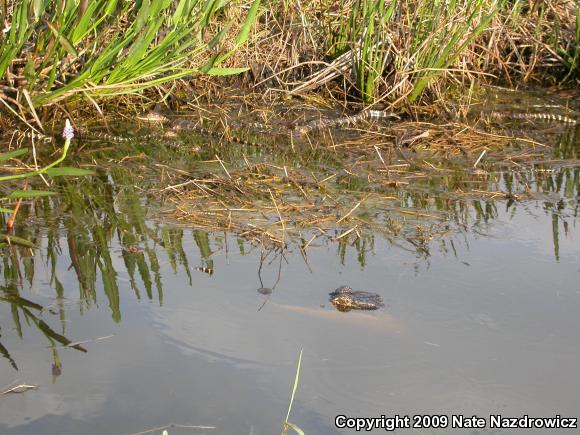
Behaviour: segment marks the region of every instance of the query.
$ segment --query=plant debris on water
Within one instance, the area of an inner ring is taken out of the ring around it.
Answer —
[[[163,214],[175,219],[177,223],[213,231],[231,231],[251,239],[265,239],[283,247],[289,240],[301,240],[303,248],[319,238],[334,240],[355,240],[368,231],[407,241],[416,249],[424,249],[430,241],[449,232],[462,201],[501,197],[515,201],[538,198],[541,192],[509,191],[503,181],[504,176],[530,171],[539,176],[563,172],[577,161],[577,128],[547,123],[534,123],[519,119],[498,121],[481,111],[464,117],[454,114],[442,116],[427,112],[420,114],[403,114],[403,121],[365,121],[344,127],[315,130],[302,137],[294,137],[291,125],[306,123],[313,119],[340,118],[342,113],[326,109],[322,112],[300,105],[300,116],[295,106],[270,107],[258,106],[248,97],[230,98],[197,109],[173,113],[176,118],[197,119],[215,134],[209,135],[190,130],[172,132],[164,127],[142,125],[134,140],[153,160],[146,159],[143,169],[161,181],[149,193],[166,201]],[[122,162],[144,159],[144,154],[123,156]],[[505,102],[495,103],[496,109],[509,113]],[[150,151],[156,147],[161,150],[162,162]],[[489,114],[495,107],[485,106]]]

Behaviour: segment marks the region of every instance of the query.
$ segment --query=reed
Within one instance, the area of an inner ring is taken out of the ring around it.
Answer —
[[[419,1],[415,16],[408,15],[414,21],[407,23],[411,30],[409,43],[410,55],[405,61],[404,69],[411,74],[412,90],[407,99],[408,102],[414,102],[422,93],[429,83],[452,66],[459,56],[465,53],[467,47],[486,30],[494,17],[504,5],[504,0],[491,1],[485,0],[458,0],[446,1],[439,0],[435,1]]]
[[[352,81],[362,101],[368,105],[391,94],[402,97],[409,103],[414,102],[430,83],[451,67],[460,55],[464,55],[467,47],[487,29],[491,21],[504,4],[503,0],[494,1],[482,0],[429,1],[423,0],[392,1],[387,3],[383,0],[356,0],[350,5],[341,2],[341,8],[347,13],[329,29],[328,49],[332,57],[337,58],[350,50],[352,66]]]
[[[391,55],[391,40],[388,30],[388,25],[393,17],[397,1],[392,1],[386,6],[384,0],[373,1],[362,0],[353,6],[353,12],[350,18],[351,40],[356,44],[353,53],[354,70],[357,86],[360,91],[363,102],[370,103],[375,101],[379,82],[382,78]]]

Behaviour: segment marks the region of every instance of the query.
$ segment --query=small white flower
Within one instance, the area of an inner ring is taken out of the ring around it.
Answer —
[[[63,131],[63,138],[65,139],[72,140],[74,137],[74,130],[68,118],[65,122],[65,127]]]

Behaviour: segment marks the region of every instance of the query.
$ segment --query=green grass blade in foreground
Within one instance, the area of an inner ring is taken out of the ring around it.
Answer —
[[[286,435],[289,427],[296,431],[300,435],[304,435],[304,432],[297,426],[293,424],[288,421],[291,411],[296,391],[298,386],[300,373],[302,356],[303,352],[303,349],[301,349],[298,362],[293,388],[286,418],[283,424],[282,435]]]
[[[26,71],[26,89],[31,96],[33,108],[54,104],[60,100],[83,97],[100,97],[139,93],[143,90],[190,75],[198,74],[208,58],[207,30],[214,31],[216,21],[225,32],[220,32],[213,42],[219,42],[235,20],[229,21],[220,11],[226,7],[237,7],[225,0],[199,0],[123,2],[116,0],[92,0],[84,10],[73,0],[44,0],[33,4],[29,2],[18,2],[10,22],[10,31],[4,40],[0,39],[0,77],[4,78],[15,66],[14,59],[22,57],[28,59]],[[241,29],[234,42],[234,49],[224,54],[218,51],[207,71],[226,59],[247,40],[258,13],[260,0],[253,0]],[[3,99],[4,104],[20,112],[32,110],[19,92],[15,100]],[[244,68],[211,71],[215,75],[226,75],[243,72]],[[34,21],[38,11],[42,11],[40,18]],[[32,42],[32,47],[25,46],[26,42]],[[34,14],[29,13],[34,5]]]

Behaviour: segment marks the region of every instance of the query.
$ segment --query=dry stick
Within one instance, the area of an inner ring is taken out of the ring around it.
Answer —
[[[19,198],[13,211],[11,216],[6,223],[6,227],[8,231],[12,230],[14,226],[16,217],[22,202],[23,198]],[[26,180],[24,186],[23,190],[26,190],[28,185],[28,180]]]
[[[280,213],[280,211],[273,195],[271,190],[269,188],[268,190],[270,195],[272,199],[273,203],[275,207],[281,223],[283,231],[283,239],[284,241],[285,233],[285,224]]]
[[[13,387],[9,387],[5,389],[0,391],[0,395],[3,395],[11,393],[23,393],[31,389],[36,389],[40,388],[36,385],[19,384]]]
[[[25,98],[25,99],[29,106],[30,111],[35,121],[39,127],[41,131],[44,131],[42,124],[39,119],[35,109],[32,102],[30,95],[26,89],[25,88],[22,92]]]
[[[308,269],[311,274],[314,272],[309,264],[306,252],[301,246],[300,248],[300,252],[303,259]]]
[[[314,235],[313,235],[311,239],[301,248],[304,250],[306,250],[314,239],[318,236]]]
[[[8,231],[12,230],[14,226],[15,220],[21,204],[23,198],[19,198],[13,211],[11,216],[7,222],[6,223],[6,227]]]
[[[331,65],[326,62],[320,61],[310,61],[306,62],[302,62],[283,69],[253,85],[253,89],[264,83],[274,78],[287,72],[295,69],[302,68],[305,66],[322,64],[328,67]]]
[[[481,153],[480,155],[476,161],[473,166],[473,168],[476,168],[479,163],[486,153],[488,151],[484,149]]]
[[[69,347],[73,347],[79,345],[98,341],[103,340],[114,337],[114,335],[107,335],[109,336],[104,336],[93,339],[86,340],[82,341],[72,342],[66,345],[59,346],[57,347],[62,347],[64,348]]]
[[[380,152],[380,150],[378,146],[376,145],[374,145],[374,148],[380,160],[387,171],[388,173],[388,169],[384,160]]]
[[[337,174],[331,174],[331,175],[327,177],[320,181],[316,180],[316,177],[315,180],[316,184],[320,185],[321,184],[337,176]],[[346,169],[345,170],[346,172]]]
[[[361,202],[359,202],[345,215],[336,222],[337,225],[353,213],[361,204]]]
[[[339,236],[335,238],[335,240],[339,240],[344,237],[351,233],[352,232],[356,230],[357,226],[356,224],[355,226],[345,232]]]
[[[311,76],[304,82],[292,90],[289,94],[297,94],[319,86],[328,82],[341,75],[343,75],[351,69],[352,51],[348,51],[329,64],[326,63],[326,67],[320,71]]]
[[[233,179],[232,178],[230,174],[226,168],[222,161],[216,153],[215,157],[220,164],[227,175],[229,179]]]
[[[132,434],[133,435],[142,435],[150,433],[159,431],[170,428],[183,428],[192,429],[207,430],[216,429],[216,427],[212,426],[205,426],[189,425],[169,424],[164,426],[151,429],[145,431]]]
[[[164,188],[160,191],[163,192],[169,190],[177,190],[178,187],[182,187],[191,184],[195,184],[195,180],[188,180],[188,181],[174,185],[171,185]]]

